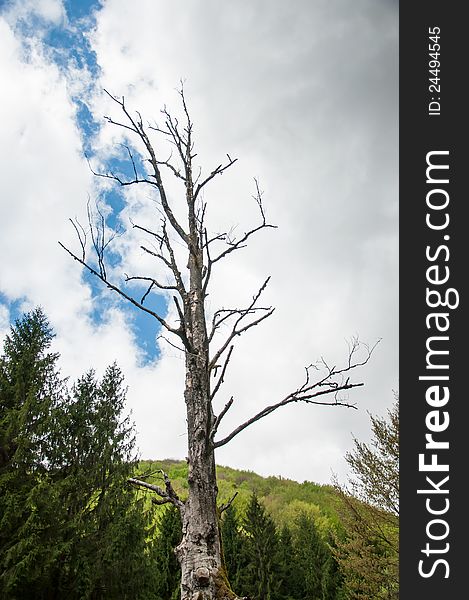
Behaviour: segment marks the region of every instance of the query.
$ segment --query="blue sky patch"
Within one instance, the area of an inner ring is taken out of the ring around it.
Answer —
[[[85,17],[89,17],[92,12],[101,8],[102,4],[99,0],[65,0],[64,3],[68,18],[73,21],[81,19]]]
[[[95,85],[99,78],[100,73],[95,54],[90,45],[87,34],[95,25],[95,12],[101,8],[102,2],[95,0],[66,0],[64,4],[67,18],[61,26],[49,22],[37,15],[32,7],[27,19],[22,17],[14,26],[27,45],[28,38],[40,36],[50,60],[65,74],[70,67],[91,73],[91,85]],[[103,283],[95,276],[85,269],[83,273],[83,280],[91,290],[93,302],[93,310],[91,316],[96,326],[106,322],[108,310],[116,306],[125,314],[143,356],[143,363],[153,362],[159,355],[155,340],[161,328],[155,318],[140,310],[116,294],[109,294]],[[76,106],[76,122],[81,134],[83,154],[87,156],[93,169],[93,148],[92,141],[103,124],[103,120],[96,121],[88,107],[85,90],[85,95],[77,95],[71,98]],[[103,199],[111,209],[106,216],[106,224],[110,229],[119,231],[122,227],[120,223],[120,214],[125,206],[125,201],[117,183],[115,189],[107,191]],[[120,157],[109,159],[105,172],[112,172],[126,179],[134,178],[132,163],[127,158],[127,150],[122,146]],[[22,316],[21,311],[25,298],[11,300],[0,292],[0,302],[9,308],[11,322]],[[150,294],[145,301],[146,306],[164,316],[167,310],[167,301],[165,297],[155,294]],[[120,264],[120,256],[112,251],[112,243],[106,253],[107,264],[114,268]],[[144,173],[143,165],[139,156],[134,154],[135,165],[140,176]],[[146,290],[133,288],[135,299],[140,300]],[[123,280],[123,276],[117,284],[130,294],[130,290]],[[0,1],[0,9],[7,9],[13,4]],[[90,205],[93,210],[95,199],[91,198]],[[87,230],[89,224],[81,223]]]

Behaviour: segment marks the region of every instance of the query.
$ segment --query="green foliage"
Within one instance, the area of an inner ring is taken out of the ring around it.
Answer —
[[[100,382],[92,371],[87,373],[70,389],[59,375],[57,364],[58,356],[49,351],[53,335],[42,310],[35,310],[18,321],[5,340],[4,353],[0,360],[0,598],[41,600],[48,598],[92,599],[109,598],[154,598],[155,558],[146,540],[155,518],[125,481],[134,472],[134,431],[129,419],[123,416],[125,393],[122,374],[115,365],[109,367]]]
[[[47,460],[54,443],[49,434],[51,427],[55,399],[63,392],[64,382],[60,380],[56,366],[57,355],[48,352],[53,336],[52,332],[42,311],[35,310],[17,323],[5,340],[4,353],[0,360],[0,574],[0,593],[9,593],[13,598],[17,591],[30,580],[40,585],[43,578],[41,564],[47,570],[55,560],[58,552],[55,524],[62,509],[57,491],[49,489],[50,477],[47,470]]]
[[[347,598],[354,600],[390,600],[399,598],[398,548],[399,544],[399,407],[397,398],[386,420],[371,416],[373,439],[371,447],[354,439],[354,450],[345,456],[356,478],[350,482],[350,488],[336,486],[343,499],[341,517],[345,530],[345,535],[337,537],[336,556],[344,576],[347,589]]]
[[[217,482],[219,490],[218,496],[220,504],[227,502],[237,493],[236,506],[240,515],[244,514],[251,499],[251,495],[255,493],[257,497],[262,503],[278,525],[290,524],[300,512],[311,512],[316,520],[321,520],[321,531],[326,531],[339,525],[339,513],[340,497],[334,487],[330,485],[322,485],[307,481],[301,483],[281,477],[263,477],[250,471],[243,471],[219,465],[217,469]],[[168,474],[173,485],[181,498],[187,497],[187,463],[169,459],[164,460],[142,460],[139,464],[138,471],[142,473],[157,472],[162,469]]]
[[[225,562],[229,579],[234,590],[240,595],[247,595],[254,600],[343,600],[342,579],[328,541],[323,538],[311,515],[304,513],[299,515],[290,528],[284,524],[279,531],[274,521],[254,494],[252,496],[244,517],[240,520],[233,505],[223,515],[221,528]]]
[[[342,581],[338,571],[337,565],[327,541],[322,537],[315,521],[310,515],[304,513],[299,515],[293,525],[295,541],[295,561],[302,576],[298,581],[301,587],[299,597],[326,600],[334,600],[340,597]]]
[[[225,511],[221,520],[221,533],[224,563],[227,576],[233,590],[237,593],[241,588],[241,582],[242,572],[246,562],[244,552],[244,539],[236,510],[232,504]]]
[[[292,535],[291,529],[284,523],[280,532],[280,540],[278,552],[279,571],[278,574],[280,579],[279,596],[284,600],[294,600],[302,597],[302,582],[304,578],[300,565],[295,557],[296,549],[296,545]]]
[[[154,552],[156,559],[156,585],[155,589],[158,600],[179,600],[180,596],[180,583],[181,571],[174,550],[181,540],[182,536],[182,526],[179,511],[173,506],[166,506],[161,508],[157,523],[157,533],[154,542]]]
[[[243,523],[244,538],[243,551],[246,557],[246,565],[242,582],[243,592],[257,600],[275,600],[278,596],[280,580],[278,576],[279,568],[278,555],[279,541],[274,521],[259,502],[254,493],[247,508]]]

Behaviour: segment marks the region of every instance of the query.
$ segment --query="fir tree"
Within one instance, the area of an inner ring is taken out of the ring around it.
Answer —
[[[53,462],[54,472],[61,476],[60,493],[68,512],[67,550],[64,560],[66,568],[61,569],[60,586],[70,598],[126,597],[126,589],[132,598],[150,597],[143,592],[154,579],[150,572],[146,552],[145,531],[149,526],[141,507],[137,511],[135,505],[135,492],[128,487],[127,480],[133,473],[135,461],[134,453],[135,439],[134,432],[128,418],[123,417],[125,395],[122,372],[113,364],[107,370],[100,383],[92,371],[80,378],[73,388],[71,397],[57,410],[57,419],[60,423],[61,441],[57,446]]]
[[[323,566],[326,559],[325,548],[319,533],[314,522],[313,518],[303,513],[299,515],[295,523],[296,529],[296,548],[295,557],[303,575],[303,597],[309,600],[323,599],[322,590],[322,586]]]
[[[264,507],[259,502],[254,493],[247,508],[243,524],[244,530],[246,535],[244,547],[248,564],[244,571],[243,584],[243,592],[256,600],[276,600],[279,596],[280,583],[278,557],[278,537],[275,524],[271,517],[267,514]]]
[[[135,437],[132,425],[124,413],[125,392],[122,373],[114,364],[99,382],[92,371],[80,378],[70,392],[65,381],[60,379],[57,365],[58,355],[49,352],[53,334],[42,311],[36,310],[19,320],[6,338],[3,355],[0,359],[0,455],[0,598],[28,600],[59,599],[155,599],[155,552],[146,542],[153,520],[152,510],[146,510],[127,480],[134,470]]]
[[[48,462],[50,451],[55,441],[51,431],[51,416],[58,398],[64,389],[64,382],[60,380],[57,367],[58,355],[48,351],[54,336],[43,312],[38,308],[17,321],[4,341],[4,352],[0,360],[0,569],[0,594],[11,598],[20,597],[29,598],[28,585],[43,587],[49,567],[56,559],[58,550],[57,523],[61,510],[61,505],[56,493],[49,485]],[[19,592],[26,583],[25,593]]]
[[[244,552],[243,554],[244,537],[240,529],[239,519],[234,505],[230,504],[223,514],[221,521],[221,533],[224,561],[226,572],[232,588],[236,593],[241,591],[242,572],[246,567],[246,557]]]
[[[155,589],[158,600],[178,600],[180,597],[180,568],[174,550],[181,540],[182,534],[182,527],[180,515],[174,506],[166,507],[161,510],[157,525],[157,532],[154,543],[154,549],[156,569],[156,585]]]
[[[295,551],[293,537],[290,529],[285,523],[281,530],[278,556],[279,566],[280,587],[278,596],[284,600],[296,600],[302,598],[301,594],[304,587],[304,574],[299,565],[295,557]]]

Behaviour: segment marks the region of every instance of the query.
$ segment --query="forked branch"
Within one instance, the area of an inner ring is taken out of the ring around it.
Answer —
[[[99,272],[86,262],[77,256],[63,244],[59,241],[58,243],[73,259],[77,261],[91,273],[98,278],[109,288],[136,307],[155,318],[166,330],[180,337],[184,343],[187,343],[184,333],[181,327],[177,328],[172,327],[156,312],[144,305],[145,295],[142,297],[142,301],[138,301],[120,288],[109,281],[106,274],[103,270]]]
[[[195,190],[194,197],[194,201],[196,200],[199,194],[204,187],[214,178],[218,175],[220,175],[234,164],[237,160],[237,158],[233,159],[227,154],[228,160],[226,164],[221,164],[216,167],[202,182],[197,185]]]
[[[153,168],[152,180],[143,177],[141,181],[137,178],[122,183],[112,174],[107,174],[108,178],[112,178],[122,185],[129,185],[135,183],[150,183],[155,186],[158,190],[163,210],[171,225],[185,243],[188,243],[189,237],[176,218],[168,202],[166,191],[161,175],[160,168],[161,164],[167,164],[168,161],[159,161],[147,133],[142,120],[141,115],[137,112],[137,118],[133,117],[128,111],[123,97],[121,101],[112,95],[106,90],[104,90],[113,101],[120,106],[127,119],[127,124],[118,122],[109,117],[106,117],[109,123],[122,127],[136,134],[145,147],[149,157],[147,160]],[[168,130],[162,132],[168,134]],[[178,148],[181,152],[183,150]]]
[[[270,277],[268,277],[254,296],[250,305],[244,309],[229,309],[225,316],[220,316],[224,311],[217,311],[212,322],[212,330],[209,337],[209,341],[211,341],[217,328],[228,318],[232,316],[238,316],[235,320],[230,333],[225,341],[215,353],[209,364],[209,373],[215,367],[219,359],[230,345],[234,338],[242,334],[251,328],[256,326],[272,315],[275,309],[271,307],[262,308],[255,306],[268,284]],[[244,324],[246,317],[256,313],[256,311],[262,311],[262,315]]]
[[[277,228],[277,226],[267,222],[262,202],[262,198],[263,192],[260,191],[258,180],[255,178],[256,193],[253,197],[257,204],[261,215],[261,223],[256,227],[248,231],[241,237],[237,240],[233,239],[231,240],[227,238],[226,242],[229,247],[222,251],[219,255],[212,259],[212,265],[224,258],[232,252],[241,248],[245,247],[246,243],[250,237],[259,231],[265,228]]]
[[[150,490],[160,496],[160,499],[155,499],[153,503],[160,504],[171,503],[181,509],[183,509],[184,505],[175,491],[167,474],[161,470],[161,471],[165,485],[165,489],[164,489],[157,485],[153,484],[134,478],[129,478],[128,482],[134,486]]]
[[[220,440],[214,442],[214,448],[224,446],[245,429],[254,423],[267,416],[281,407],[297,402],[327,406],[342,406],[350,408],[356,408],[356,406],[340,396],[340,392],[365,385],[361,383],[352,383],[349,378],[344,375],[351,370],[364,365],[369,361],[374,350],[379,341],[371,348],[364,345],[366,352],[363,360],[354,362],[353,358],[360,346],[359,342],[355,338],[350,345],[348,358],[346,366],[342,368],[328,367],[325,361],[321,358],[321,364],[326,370],[326,375],[312,383],[310,377],[310,371],[313,365],[306,367],[306,375],[305,382],[295,391],[289,394],[280,401],[265,408],[233,430],[230,434]],[[327,395],[332,395],[333,399],[329,401],[321,399]]]
[[[220,506],[219,509],[220,514],[221,514],[230,507],[237,496],[238,495],[238,491],[236,491],[234,495],[225,503]]]
[[[221,421],[232,405],[235,398],[231,397],[220,413],[215,419],[214,423],[211,430],[211,435],[210,435],[212,442],[213,440],[215,435],[218,430],[219,425]]]

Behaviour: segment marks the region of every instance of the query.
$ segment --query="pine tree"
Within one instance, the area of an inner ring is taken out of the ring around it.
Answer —
[[[48,461],[50,450],[55,443],[51,431],[51,416],[57,399],[63,391],[64,383],[59,376],[57,365],[58,355],[48,351],[54,336],[43,312],[38,308],[16,321],[4,343],[4,352],[0,360],[0,576],[0,594],[10,597],[30,597],[28,592],[23,593],[19,591],[25,582],[42,587],[50,566],[56,559],[58,543],[56,536],[56,524],[61,508],[57,495],[49,486]]]
[[[246,557],[244,552],[243,554],[244,537],[240,529],[239,519],[234,505],[230,504],[224,512],[221,521],[221,534],[224,562],[226,572],[232,588],[237,593],[241,591],[242,572],[246,567]]]
[[[246,537],[244,547],[248,563],[247,567],[244,571],[243,583],[243,592],[256,600],[275,600],[280,597],[279,592],[280,584],[278,556],[278,536],[275,524],[271,517],[266,513],[265,508],[259,503],[257,496],[253,494],[247,508],[243,524]]]
[[[157,533],[154,542],[154,552],[156,560],[156,585],[155,589],[159,600],[178,600],[180,597],[180,568],[174,550],[180,541],[182,536],[182,527],[180,515],[176,508],[172,506],[161,509],[157,524]]]
[[[285,523],[281,530],[280,534],[278,558],[279,564],[279,574],[280,580],[279,597],[283,600],[296,600],[302,598],[301,594],[304,587],[304,574],[295,556],[295,551],[293,537],[290,528]]]
[[[143,502],[126,482],[134,468],[135,437],[132,423],[123,415],[125,398],[122,372],[113,364],[99,382],[92,371],[80,378],[70,392],[57,367],[58,355],[49,351],[53,335],[43,311],[37,310],[19,319],[5,340],[4,353],[0,360],[0,493],[0,599],[43,600],[67,598],[71,600],[128,599],[155,599],[155,554],[146,541],[154,521],[152,510],[144,509]]]

